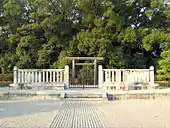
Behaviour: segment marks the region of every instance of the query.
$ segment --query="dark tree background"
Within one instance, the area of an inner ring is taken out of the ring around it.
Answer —
[[[104,61],[101,63],[107,68],[148,68],[152,65],[155,66],[158,80],[170,80],[170,5],[168,5],[162,0],[85,0],[0,0],[0,74],[7,74],[12,73],[14,65],[18,66],[20,68],[62,68],[67,64],[71,64],[65,60],[65,56],[104,57]]]

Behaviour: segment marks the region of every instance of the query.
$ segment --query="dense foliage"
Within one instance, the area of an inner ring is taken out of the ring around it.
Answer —
[[[20,68],[62,68],[66,64],[71,64],[65,60],[65,56],[91,56],[95,57],[100,56],[104,57],[102,64],[108,68],[148,68],[152,65],[156,67],[157,76],[159,80],[170,80],[170,5],[168,5],[162,0],[93,0],[0,0],[0,73],[4,74],[11,73],[14,65],[18,66]]]

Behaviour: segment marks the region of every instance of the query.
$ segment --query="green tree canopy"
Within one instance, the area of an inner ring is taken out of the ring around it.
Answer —
[[[166,4],[164,0],[115,0],[3,0],[5,1],[0,0],[0,73],[11,73],[14,66],[15,65],[21,68],[63,68],[66,64],[70,64],[70,62],[65,60],[65,56],[90,56],[97,57],[101,56],[105,59],[101,63],[107,68],[148,68],[152,65],[155,66],[158,80],[170,80],[169,74],[170,64],[169,54],[170,50],[170,5]]]

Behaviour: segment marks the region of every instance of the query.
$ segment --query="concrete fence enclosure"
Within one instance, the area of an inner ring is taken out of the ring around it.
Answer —
[[[57,85],[64,86],[62,87],[70,85],[69,84],[69,66],[66,65],[64,69],[19,69],[16,67],[14,67],[14,80],[13,85],[22,84],[29,84],[33,85],[37,83],[42,84],[47,84],[51,83],[56,86]]]
[[[154,86],[154,67],[152,66],[151,65],[149,69],[103,69],[101,65],[99,65],[99,73],[98,77],[99,81],[99,87],[102,88],[108,89],[109,88],[116,88],[114,89],[119,90],[121,87],[128,88],[128,86],[135,84],[146,84],[152,86]]]
[[[121,89],[123,86],[125,90],[126,89],[131,85],[138,83],[147,84],[151,86],[154,86],[154,67],[152,66],[151,65],[149,69],[103,69],[101,64],[98,67],[98,88],[106,89],[111,88],[113,88],[117,90]],[[49,82],[51,85],[51,83],[56,86],[62,86],[63,90],[65,88],[69,88],[69,67],[67,64],[64,69],[19,69],[16,67],[14,67],[14,80],[12,85],[26,84],[30,84],[31,86],[39,84],[43,84],[48,86]]]

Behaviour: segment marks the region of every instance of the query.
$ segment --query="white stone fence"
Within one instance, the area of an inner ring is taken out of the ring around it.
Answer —
[[[113,88],[119,90],[117,89],[123,88],[127,89],[129,86],[137,84],[139,85],[140,84],[145,85],[154,86],[154,67],[152,66],[151,65],[149,69],[103,69],[101,65],[99,65],[99,84],[99,88],[110,89],[110,88],[112,89]]]
[[[57,85],[61,85],[65,86],[64,85],[68,87],[69,85],[69,66],[66,65],[64,69],[19,69],[16,67],[14,67],[14,72],[13,85],[26,84],[36,85],[40,84],[44,84],[48,85],[49,84]]]

